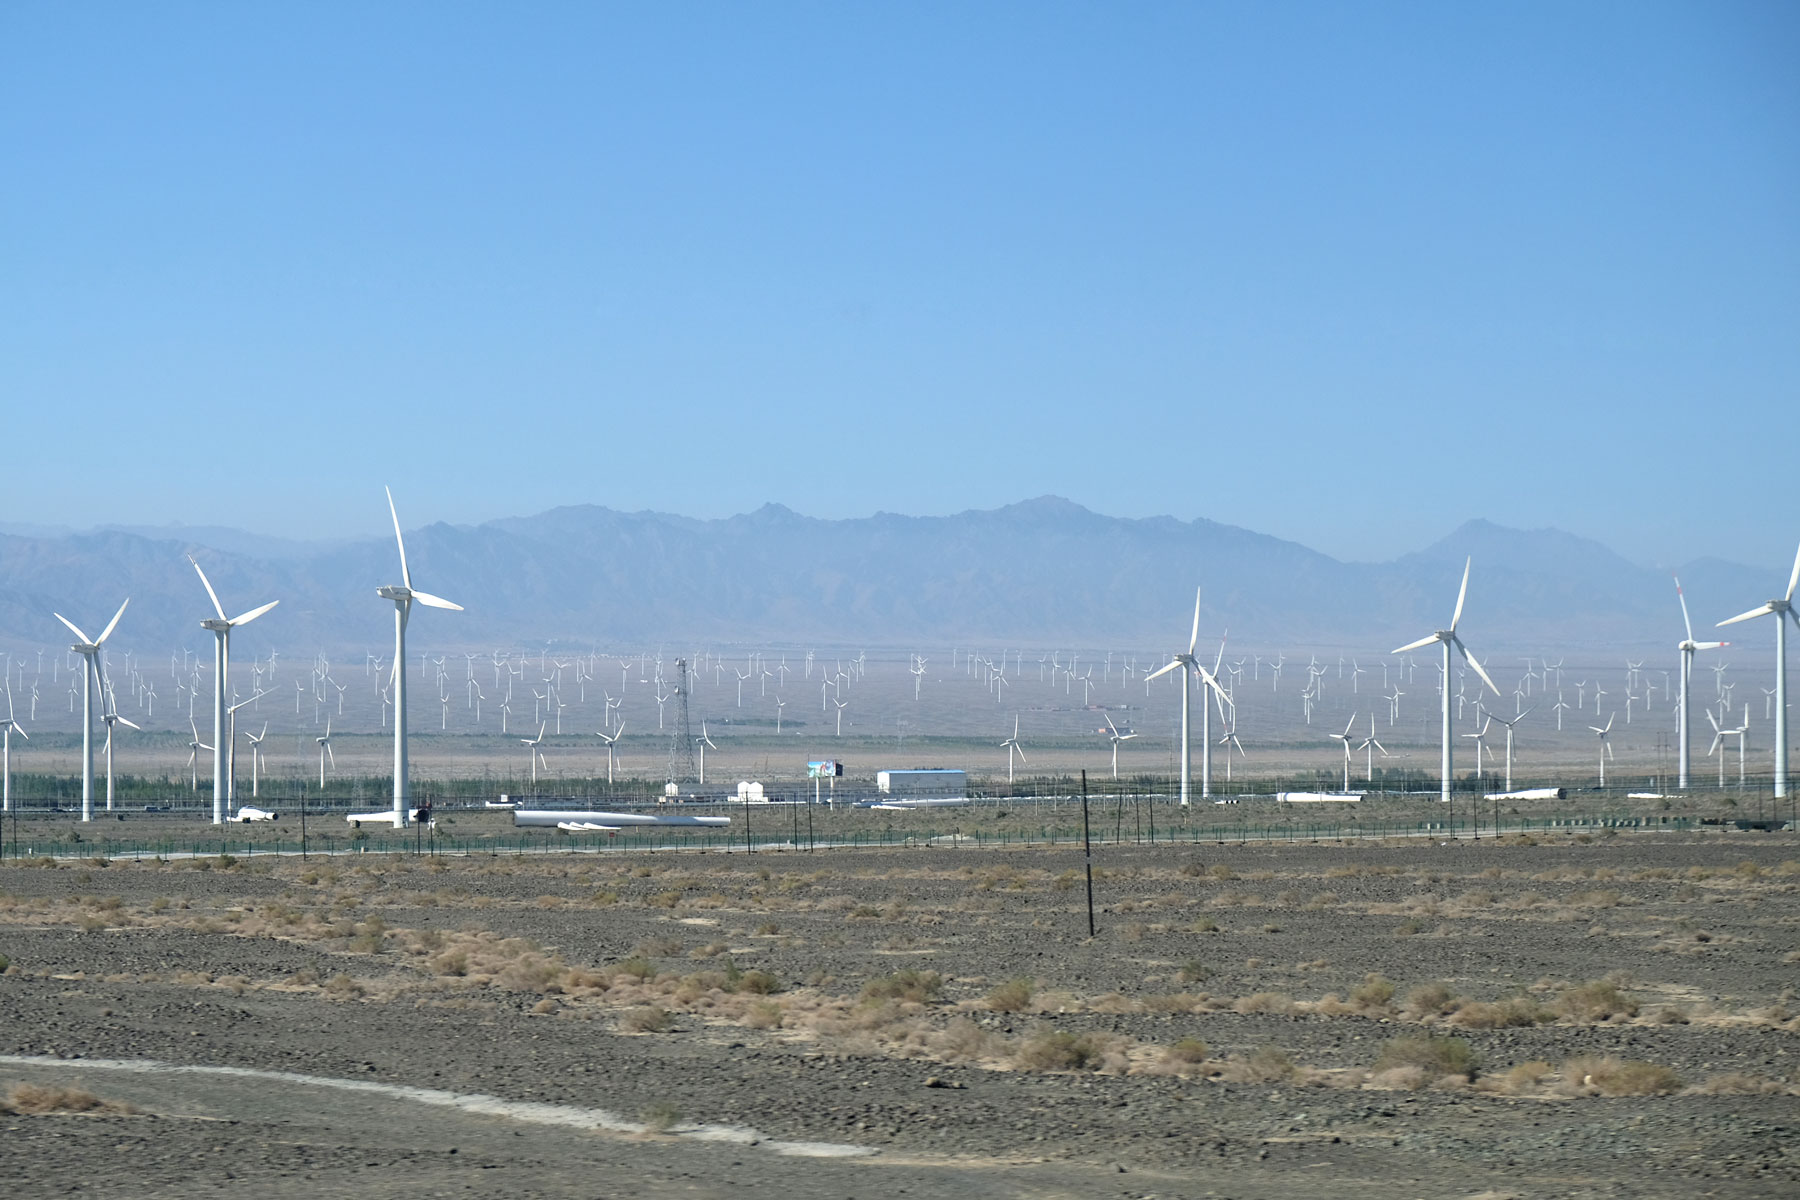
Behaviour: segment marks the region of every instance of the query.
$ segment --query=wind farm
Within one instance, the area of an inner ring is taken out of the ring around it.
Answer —
[[[914,1198],[1751,1200],[1798,1193],[1800,826],[1787,644],[1800,615],[1800,523],[1780,502],[1798,454],[1800,8],[1758,0],[1617,7],[1238,5],[1020,5],[965,6],[10,6],[6,18],[0,680],[0,1167],[19,1196]]]

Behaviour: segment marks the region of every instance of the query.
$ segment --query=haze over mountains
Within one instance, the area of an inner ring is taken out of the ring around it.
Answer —
[[[783,643],[907,648],[949,645],[1172,648],[1186,632],[1195,584],[1204,586],[1203,638],[1228,628],[1233,646],[1294,649],[1304,646],[1379,654],[1448,623],[1464,556],[1476,559],[1464,629],[1477,654],[1673,648],[1681,632],[1669,571],[1633,564],[1598,543],[1552,529],[1522,531],[1475,519],[1419,551],[1385,563],[1345,563],[1292,542],[1206,520],[1112,518],[1048,495],[999,509],[936,517],[808,518],[776,504],[720,521],[579,505],[471,526],[429,525],[406,534],[415,583],[465,605],[463,614],[424,612],[408,635],[419,649],[517,647],[556,642],[583,648]],[[207,600],[184,554],[202,561],[231,614],[275,598],[281,606],[246,632],[244,649],[362,651],[392,642],[392,609],[374,590],[400,578],[391,538],[309,544],[222,528],[119,527],[86,532],[0,532],[0,644],[13,648],[66,642],[52,611],[101,627],[127,594],[133,602],[114,644],[144,650],[203,645]],[[1704,559],[1679,567],[1697,628],[1749,608],[1781,587],[1784,563],[1752,567]]]

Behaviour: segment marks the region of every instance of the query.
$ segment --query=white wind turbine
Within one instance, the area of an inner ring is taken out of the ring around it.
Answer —
[[[106,737],[104,748],[106,779],[106,809],[110,812],[114,810],[113,738],[115,724],[123,724],[135,730],[141,728],[117,713],[115,704],[109,686],[104,702],[103,720],[106,727]]]
[[[1510,718],[1492,714],[1493,719],[1500,721],[1506,729],[1505,774],[1505,791],[1509,792],[1513,790],[1513,766],[1515,725],[1536,708],[1534,705]]]
[[[705,782],[705,760],[707,748],[717,749],[716,745],[711,742],[707,730],[707,724],[703,719],[702,728],[702,736],[695,741],[699,751],[698,776],[698,783],[703,786]]]
[[[1230,703],[1235,713],[1235,705],[1213,675],[1200,665],[1195,655],[1200,614],[1201,589],[1197,586],[1195,607],[1188,652],[1177,655],[1165,666],[1145,677],[1146,686],[1152,680],[1173,670],[1181,669],[1183,673],[1182,686],[1180,774],[1180,804],[1189,806],[1191,785],[1190,695],[1196,676],[1201,686],[1212,690],[1223,717],[1225,706]],[[1210,767],[1211,759],[1210,712],[1202,690],[1202,716],[1203,724],[1202,747],[1202,797],[1210,795]],[[1222,662],[1223,642],[1218,657]]]
[[[614,781],[615,753],[615,744],[624,732],[624,722],[621,720],[618,730],[610,736],[602,730],[596,734],[606,746],[608,758],[608,782],[610,786]]]
[[[228,815],[230,786],[228,760],[234,739],[227,740],[227,684],[230,656],[229,637],[233,628],[251,622],[277,605],[280,601],[272,601],[234,618],[228,618],[215,590],[192,554],[187,556],[199,576],[217,614],[216,618],[203,619],[201,625],[215,636],[214,692],[213,701],[214,723],[213,824],[223,824]]]
[[[1368,781],[1372,788],[1373,782],[1373,755],[1376,750],[1380,751],[1384,757],[1391,757],[1377,739],[1375,729],[1375,714],[1371,711],[1369,734],[1357,748],[1366,752],[1367,759],[1366,770]]]
[[[1010,784],[1014,778],[1014,754],[1017,754],[1019,761],[1023,762],[1027,761],[1019,741],[1019,717],[1015,713],[1015,729],[1013,735],[1001,743],[1001,747],[1008,749],[1008,779]]]
[[[1343,749],[1343,792],[1348,794],[1350,790],[1351,748],[1350,742],[1355,721],[1355,717],[1353,713],[1343,732],[1328,735],[1331,739],[1341,741]]]
[[[335,768],[335,754],[331,747],[331,718],[328,714],[325,735],[314,738],[320,749],[320,768],[319,785],[322,793],[326,786],[326,765],[328,757],[332,768]]]
[[[1606,785],[1606,763],[1613,755],[1608,737],[1616,716],[1616,712],[1608,717],[1607,723],[1604,727],[1590,726],[1590,730],[1599,738],[1601,750],[1599,757],[1599,786],[1603,789]]]
[[[1722,728],[1709,711],[1707,715],[1715,730],[1715,737],[1708,752],[1709,756],[1718,751],[1725,738],[1735,736],[1739,739],[1740,760],[1739,769],[1739,788],[1744,787],[1746,776],[1746,738],[1749,722],[1749,705],[1745,703],[1743,723],[1734,728]],[[1721,790],[1724,786],[1724,754],[1720,753],[1719,784]]]
[[[539,734],[534,738],[522,738],[518,739],[528,748],[531,784],[535,787],[538,781],[538,767],[541,762],[548,768],[539,749],[545,735],[547,723],[541,723]]]
[[[269,728],[266,721],[261,733],[255,734],[246,733],[246,739],[250,743],[252,760],[252,793],[253,799],[257,798],[259,793],[259,768],[263,753],[261,746]]]
[[[1786,623],[1790,616],[1800,626],[1800,613],[1795,610],[1793,600],[1796,588],[1800,583],[1800,550],[1796,557],[1784,597],[1769,601],[1754,609],[1718,623],[1720,627],[1766,615],[1774,615],[1776,619],[1776,661],[1774,796],[1780,798],[1787,794],[1788,756],[1786,660]]]
[[[197,755],[202,750],[211,751],[212,747],[207,745],[198,737],[197,726],[190,716],[190,727],[192,734],[192,739],[190,743],[190,755],[191,789],[197,792],[198,788],[197,779]]]
[[[13,704],[9,670],[6,689],[8,704],[8,714],[4,722],[0,722],[0,745],[4,746],[0,753],[0,811],[11,812],[10,779],[10,739],[15,731],[28,742],[29,737],[16,720]]]
[[[98,657],[100,648],[116,627],[129,601],[128,597],[97,639],[91,639],[70,621],[59,613],[53,613],[57,620],[74,633],[79,641],[70,649],[84,658],[83,703],[83,765],[82,822],[92,821],[93,787],[93,700],[99,669]]]
[[[1694,654],[1700,650],[1727,647],[1729,642],[1697,642],[1694,638],[1691,622],[1680,582],[1676,576],[1675,585],[1683,616],[1686,637],[1678,646],[1681,655],[1679,666],[1680,693],[1678,704],[1678,787],[1683,790],[1689,788],[1691,723],[1690,718],[1690,691]]]
[[[1111,744],[1112,778],[1118,778],[1117,759],[1119,743],[1125,740],[1129,740],[1138,736],[1135,731],[1121,733],[1111,720],[1110,715],[1104,714],[1107,723],[1109,740]]]
[[[1453,780],[1453,758],[1451,722],[1451,690],[1448,685],[1451,671],[1451,649],[1455,648],[1496,695],[1500,695],[1499,689],[1481,666],[1466,649],[1456,631],[1464,606],[1472,563],[1471,559],[1466,561],[1463,578],[1450,627],[1396,649],[1391,653],[1400,654],[1439,642],[1442,648],[1442,669],[1445,685],[1441,689],[1441,772],[1440,801],[1450,802]]]
[[[395,710],[394,737],[393,822],[396,828],[405,826],[410,819],[410,791],[407,752],[407,733],[405,632],[414,600],[426,606],[454,611],[463,611],[462,606],[445,599],[413,588],[405,554],[403,537],[390,489],[385,488],[395,531],[401,566],[403,584],[378,587],[377,594],[395,604],[394,706]]]

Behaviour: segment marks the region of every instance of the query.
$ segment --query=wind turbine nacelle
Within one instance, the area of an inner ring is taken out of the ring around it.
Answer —
[[[244,806],[239,809],[235,819],[240,822],[245,823],[264,821],[279,821],[279,814],[274,812],[250,806]]]

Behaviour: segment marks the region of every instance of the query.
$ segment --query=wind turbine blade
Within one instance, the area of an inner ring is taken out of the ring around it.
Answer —
[[[384,486],[386,492],[397,540],[402,570],[403,584],[410,590],[410,576],[405,553],[403,537],[391,493],[391,488]]]
[[[465,611],[462,606],[443,598],[413,589],[412,598],[420,603],[431,607],[456,611]]]
[[[1616,719],[1616,712],[1609,715],[1607,726],[1603,732],[1609,733]]]
[[[1493,692],[1497,695],[1501,694],[1497,686],[1481,665],[1466,649],[1459,639],[1453,636],[1452,641],[1464,658]]]
[[[1439,635],[1435,634],[1415,641],[1390,652],[1394,654],[1404,653],[1434,644],[1440,641]]]
[[[128,719],[115,713],[112,718],[117,722],[125,725],[135,730],[141,730],[141,728]]]
[[[226,615],[213,587],[197,561],[190,553],[189,559],[199,576],[215,608],[218,618],[222,621],[226,619]]]
[[[129,597],[121,605],[121,607],[96,640],[96,645],[104,643],[116,627],[129,603]]]
[[[1714,649],[1727,647],[1732,644],[1724,640],[1715,642],[1701,642],[1693,643],[1695,650],[1701,650]]]
[[[1771,601],[1749,611],[1717,623],[1715,627],[1721,627],[1740,622],[1773,612],[1774,608]]]
[[[231,620],[230,625],[237,626],[246,624],[265,614],[280,603],[277,599],[245,613]]]
[[[1465,570],[1460,589],[1450,628],[1452,632],[1457,628],[1463,611],[1470,572],[1472,565],[1472,556],[1466,560]]]
[[[1173,660],[1162,668],[1145,677],[1146,683],[1168,673],[1169,672],[1176,669],[1182,665],[1181,660],[1177,659]]]
[[[92,644],[92,640],[78,627],[59,613],[52,613],[56,618],[75,634],[79,641],[84,644]]]
[[[1794,597],[1797,585],[1800,585],[1800,549],[1797,549],[1797,554],[1785,595],[1786,599],[1791,602]]]
[[[1688,609],[1685,603],[1685,597],[1678,576],[1674,578],[1678,597],[1681,607],[1688,641],[1693,642],[1693,632]]]
[[[1188,654],[1192,657],[1197,643],[1198,629],[1200,618],[1201,588],[1197,586],[1196,591],[1196,601]]]
[[[1015,743],[1013,748],[1018,754],[1021,762],[1029,761],[1023,752],[1022,748]]]

